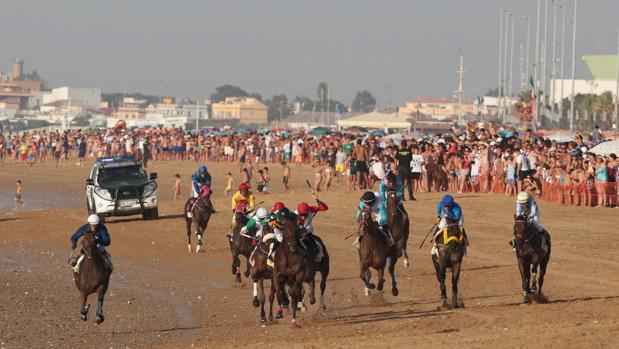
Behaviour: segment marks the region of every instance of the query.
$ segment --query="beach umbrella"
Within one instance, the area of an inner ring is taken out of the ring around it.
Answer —
[[[610,141],[601,143],[598,145],[589,150],[591,152],[597,155],[601,155],[606,156],[610,154],[619,154],[619,140],[613,140],[615,141]]]

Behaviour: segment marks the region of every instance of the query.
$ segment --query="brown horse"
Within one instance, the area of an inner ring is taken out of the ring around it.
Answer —
[[[514,231],[516,255],[518,260],[518,265],[522,280],[523,300],[524,303],[530,303],[530,293],[537,291],[537,296],[542,298],[542,288],[547,267],[551,252],[551,244],[549,234],[546,239],[547,250],[542,249],[542,236],[524,216],[515,216]],[[540,267],[539,280],[537,276],[538,265]],[[529,285],[532,280],[532,286]],[[539,287],[536,285],[539,281]]]
[[[410,223],[408,214],[400,204],[395,191],[391,190],[387,192],[387,225],[390,227],[397,250],[397,257],[404,257],[403,263],[405,267],[409,267],[409,258],[407,252],[407,244],[409,236],[409,225]],[[394,264],[398,261],[394,260]]]
[[[197,237],[196,253],[200,252],[201,247],[203,244],[203,235],[206,229],[212,213],[213,213],[213,208],[210,199],[210,189],[205,189],[208,187],[203,187],[195,205],[193,203],[195,199],[191,198],[188,199],[184,207],[188,241],[188,252],[192,252],[191,239],[191,233],[192,223],[195,225],[196,229],[195,233]],[[191,210],[191,217],[189,217],[189,213]]]
[[[252,303],[256,307],[260,307],[260,323],[267,323],[264,307],[265,303],[264,280],[270,280],[271,284],[269,298],[270,305],[269,312],[269,321],[273,321],[273,304],[275,297],[275,289],[274,272],[273,267],[267,265],[267,260],[269,252],[269,246],[275,239],[275,235],[270,227],[263,227],[263,239],[258,238],[257,244],[255,248],[252,252],[249,258],[249,262],[251,266],[251,277],[254,283],[254,298]],[[277,318],[283,318],[283,310],[281,305],[278,307]]]
[[[90,231],[83,234],[81,244],[84,255],[84,259],[79,268],[79,272],[74,272],[74,277],[75,283],[81,295],[82,304],[81,317],[83,321],[87,321],[87,316],[90,306],[86,304],[88,295],[96,292],[98,296],[98,308],[95,321],[98,325],[104,321],[103,308],[104,297],[108,288],[110,276],[112,271],[106,268],[104,259],[96,247],[96,242],[94,234]]]
[[[465,230],[459,226],[456,222],[447,218],[447,224],[443,231],[439,234],[437,239],[438,255],[432,253],[432,261],[435,268],[437,279],[440,285],[441,295],[441,305],[445,307],[447,298],[445,281],[446,277],[447,268],[452,268],[452,307],[457,308],[459,307],[457,296],[458,292],[458,284],[462,261],[466,250]]]
[[[387,267],[391,276],[392,282],[392,295],[396,297],[399,293],[395,276],[395,261],[397,260],[398,252],[395,245],[390,247],[388,245],[383,234],[379,230],[378,224],[373,221],[369,208],[361,211],[359,219],[359,233],[360,241],[358,253],[359,255],[360,277],[364,285],[364,292],[367,297],[371,289],[375,288],[380,291],[383,289],[384,281],[384,269]],[[374,268],[378,273],[378,285],[371,283],[371,276],[370,267]]]
[[[245,278],[250,276],[250,264],[249,259],[250,255],[254,249],[251,238],[241,235],[240,231],[245,226],[248,221],[247,213],[244,203],[242,207],[238,207],[235,211],[235,221],[236,223],[232,231],[230,241],[230,248],[232,256],[232,265],[231,269],[232,273],[235,277],[236,282],[241,283],[241,267],[240,269],[241,262],[239,255],[245,256],[246,262]]]
[[[277,250],[274,257],[275,282],[278,299],[281,305],[280,295],[287,283],[292,302],[292,314],[291,327],[297,327],[296,313],[299,306],[303,312],[305,308],[302,302],[303,282],[307,282],[310,287],[310,304],[315,304],[315,285],[314,278],[316,271],[315,252],[315,248],[309,248],[303,251],[300,239],[300,231],[295,221],[287,218],[279,218],[282,223],[283,239],[282,243]],[[325,285],[327,275],[323,274]],[[324,288],[321,281],[321,292]]]

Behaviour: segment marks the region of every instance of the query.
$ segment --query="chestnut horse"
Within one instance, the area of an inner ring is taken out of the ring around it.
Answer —
[[[263,228],[263,238],[256,237],[257,244],[255,248],[248,259],[251,266],[251,277],[254,283],[254,296],[252,304],[256,307],[260,307],[260,323],[267,323],[264,307],[266,298],[264,288],[264,280],[270,280],[271,284],[269,296],[270,307],[269,310],[269,321],[273,321],[273,304],[275,297],[275,289],[274,272],[273,267],[267,265],[267,260],[269,252],[269,245],[275,241],[275,235],[272,231],[271,227],[268,226]],[[283,310],[281,305],[279,305],[276,318],[283,318]]]
[[[360,277],[364,285],[364,292],[367,297],[371,289],[375,288],[381,292],[385,281],[384,276],[384,269],[387,267],[391,276],[392,284],[392,295],[396,297],[399,293],[395,276],[395,263],[397,260],[398,252],[396,245],[389,247],[384,236],[379,230],[378,224],[373,221],[371,213],[369,209],[363,209],[360,214],[359,221],[359,238],[360,240],[358,253],[359,257]],[[371,276],[370,267],[374,268],[378,273],[378,285],[371,283]]]
[[[194,198],[189,198],[184,207],[184,215],[186,222],[188,242],[188,252],[191,252],[192,248],[191,243],[191,233],[192,223],[195,225],[196,229],[195,233],[197,237],[196,253],[200,252],[201,247],[203,244],[203,235],[209,222],[213,209],[210,197],[211,192],[209,186],[203,186],[200,193],[199,197],[196,199],[197,201],[194,206]],[[188,216],[191,209],[191,217]]]
[[[397,251],[397,257],[404,257],[403,263],[405,267],[409,267],[409,258],[407,252],[407,244],[409,236],[409,227],[410,223],[408,214],[400,204],[395,191],[391,190],[387,192],[387,224],[391,230]],[[395,265],[396,260],[392,261]]]
[[[104,322],[103,309],[104,296],[108,288],[110,276],[112,271],[107,269],[103,257],[96,247],[96,242],[94,234],[90,230],[83,234],[81,244],[84,255],[84,259],[81,264],[78,272],[74,272],[74,279],[77,289],[80,291],[82,303],[81,318],[83,321],[87,321],[87,316],[90,306],[86,304],[88,295],[96,292],[98,296],[98,306],[95,323],[98,324]]]
[[[438,255],[432,254],[432,260],[440,287],[441,295],[441,305],[445,307],[447,298],[445,281],[446,277],[447,268],[452,268],[452,300],[451,305],[455,308],[459,307],[457,296],[458,294],[458,284],[462,261],[466,250],[466,241],[464,228],[459,227],[458,222],[447,218],[447,224],[443,231],[439,233],[436,241],[438,248]]]
[[[254,249],[251,238],[241,235],[240,231],[248,223],[248,214],[245,201],[240,201],[237,205],[234,218],[235,220],[235,226],[231,233],[231,236],[229,240],[232,257],[232,264],[231,269],[232,273],[235,277],[236,282],[241,283],[241,267],[240,269],[241,262],[239,255],[245,256],[246,264],[245,277],[250,277],[250,266],[249,259],[250,255]]]
[[[528,220],[525,216],[515,216],[514,231],[516,255],[517,256],[519,269],[522,281],[523,303],[529,303],[530,299],[529,295],[533,292],[537,291],[537,296],[542,298],[542,288],[547,267],[551,252],[551,244],[549,234],[546,242],[547,246],[546,250],[543,249],[542,242],[542,236]],[[538,280],[537,275],[538,265],[540,270]]]

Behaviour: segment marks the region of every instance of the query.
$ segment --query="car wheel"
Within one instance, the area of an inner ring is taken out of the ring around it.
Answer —
[[[151,210],[151,219],[155,220],[158,219],[159,219],[158,208],[155,208]]]

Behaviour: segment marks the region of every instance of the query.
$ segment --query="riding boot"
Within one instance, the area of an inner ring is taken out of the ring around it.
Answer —
[[[550,241],[548,232],[544,229],[540,232],[541,236],[541,247],[544,252],[548,252],[548,248],[549,242]]]
[[[515,247],[516,243],[516,239],[515,237],[511,237],[513,238],[508,241],[508,243],[511,247],[512,245],[512,249],[515,253],[516,250]]]
[[[394,243],[395,243],[390,230],[388,226],[386,225],[384,225],[380,227],[380,229],[384,236],[388,246],[390,247],[394,245]]]
[[[106,269],[110,270],[108,271],[113,271],[113,265],[111,256],[108,252],[104,252],[102,255],[104,260]]]

